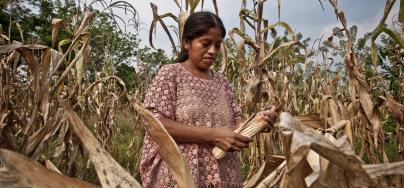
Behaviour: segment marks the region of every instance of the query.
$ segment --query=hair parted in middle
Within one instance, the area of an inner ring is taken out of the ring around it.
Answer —
[[[177,58],[176,62],[182,62],[187,60],[188,58],[188,53],[187,49],[184,48],[184,44],[192,41],[192,40],[205,34],[212,28],[218,28],[221,32],[222,38],[224,38],[226,34],[226,31],[222,21],[216,14],[210,12],[204,11],[200,12],[196,12],[190,15],[187,19],[184,25],[183,33],[182,38],[181,50]]]

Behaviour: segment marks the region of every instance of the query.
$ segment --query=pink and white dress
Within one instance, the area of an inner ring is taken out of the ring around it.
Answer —
[[[241,117],[241,111],[234,98],[232,87],[228,81],[219,73],[214,73],[214,78],[210,80],[202,79],[195,77],[179,63],[163,66],[148,88],[144,103],[145,107],[153,113],[157,118],[166,117],[170,118],[185,125],[205,127],[216,127],[235,126],[236,119]],[[240,164],[237,152],[230,153],[220,160],[215,159],[212,153],[213,145],[196,143],[177,143],[184,157],[193,176],[195,182],[198,187],[242,187],[242,180],[240,172]],[[148,188],[165,188],[178,187],[176,182],[166,164],[161,157],[157,150],[157,145],[147,132],[144,138],[140,166],[140,171],[143,187]]]

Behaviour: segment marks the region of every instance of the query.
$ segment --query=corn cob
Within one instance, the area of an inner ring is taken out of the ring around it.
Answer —
[[[251,117],[233,132],[240,134],[249,138],[251,138],[261,131],[265,128],[265,125],[263,123],[259,122],[256,121],[255,116],[254,114],[252,117]],[[216,159],[220,159],[224,157],[226,154],[227,153],[220,148],[216,146],[216,147],[213,148],[212,152],[214,155]]]

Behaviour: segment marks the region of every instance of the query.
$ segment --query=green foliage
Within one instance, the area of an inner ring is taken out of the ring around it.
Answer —
[[[130,91],[134,88],[134,84],[133,81],[135,80],[136,72],[135,68],[124,63],[120,63],[116,68],[116,76],[117,76],[123,80],[128,90]]]
[[[352,36],[353,48],[358,56],[359,62],[358,68],[364,68],[364,78],[370,86],[371,94],[374,101],[378,101],[378,96],[383,96],[385,92],[387,92],[400,102],[404,101],[404,97],[400,90],[401,77],[404,71],[404,65],[402,61],[402,53],[400,52],[399,43],[389,35],[380,34],[380,40],[376,44],[376,51],[379,64],[375,66],[372,61],[371,50],[369,43],[373,33],[366,33],[362,38],[357,38],[359,28],[357,26],[353,26],[348,30]],[[384,134],[384,150],[390,162],[391,161],[397,161],[398,154],[397,129],[396,131],[397,124],[396,120],[392,117],[391,112],[387,111],[382,120],[382,127]],[[334,33],[337,39],[336,43],[340,45],[338,50],[328,45],[324,51],[328,51],[332,52],[334,59],[340,61],[342,65],[345,46],[346,42],[343,37],[342,32],[338,32],[339,28],[334,28]],[[355,152],[359,154],[361,149],[366,142],[364,136],[355,138]],[[362,159],[368,164],[371,160],[369,154],[365,152]],[[376,153],[379,159],[383,159],[381,150],[377,150]],[[341,77],[345,78],[346,76]]]
[[[382,122],[383,131],[385,132],[385,151],[390,162],[391,161],[397,161],[397,159],[399,152],[398,150],[399,146],[397,142],[397,135],[396,128],[397,124],[395,120],[392,116],[391,113],[388,113],[386,117]]]
[[[33,14],[31,10],[22,4],[27,4],[29,5],[34,1],[30,0],[0,0],[0,24],[4,31],[5,32],[10,34],[10,40],[23,41],[16,26],[16,21],[20,24],[22,28],[23,36],[26,37],[32,38],[31,32],[32,34],[39,28],[34,26],[34,19]],[[9,25],[11,30],[8,32]]]
[[[137,48],[137,40],[135,35],[130,33],[125,33],[120,30],[117,26],[110,18],[106,13],[101,13],[97,10],[98,16],[94,22],[92,27],[90,28],[90,32],[92,36],[92,39],[90,43],[92,47],[91,56],[92,60],[95,64],[98,71],[102,66],[104,61],[112,61],[116,65],[122,63],[127,63],[134,62],[134,60],[136,53],[135,49]]]
[[[166,55],[163,50],[153,50],[147,47],[139,48],[138,40],[135,34],[122,31],[109,13],[101,12],[90,7],[91,11],[95,12],[97,16],[89,30],[92,36],[90,43],[91,47],[90,64],[88,73],[91,80],[95,79],[94,72],[106,71],[110,74],[115,74],[124,80],[129,89],[132,89],[135,72],[135,65],[143,72],[151,76],[156,73],[160,65],[173,62]],[[66,30],[61,30],[56,41],[56,44],[64,44],[60,50],[65,51],[70,44],[68,41],[73,39],[72,29],[73,29],[72,21],[75,14],[80,13],[74,0],[56,0],[52,1],[46,0],[37,0],[39,1],[27,0],[7,1],[1,0],[0,5],[3,11],[0,12],[0,23],[3,28],[8,28],[10,21],[18,21],[23,29],[23,34],[26,39],[24,43],[36,43],[51,46],[51,25],[52,19],[56,18],[63,19],[68,25]],[[11,39],[22,42],[22,40],[16,26],[11,29]],[[137,62],[136,56],[139,52],[139,60],[142,62]],[[54,48],[59,48],[55,44]],[[29,9],[28,7],[23,5],[29,5]]]
[[[123,110],[117,115],[116,122],[116,126],[119,127],[118,132],[113,136],[112,141],[112,151],[110,152],[120,165],[129,170],[135,177],[140,182],[140,178],[138,172],[138,166],[140,158],[140,151],[144,134],[144,129],[141,127],[136,127],[133,118],[132,114],[126,112]],[[132,142],[133,146],[129,149],[130,143]]]

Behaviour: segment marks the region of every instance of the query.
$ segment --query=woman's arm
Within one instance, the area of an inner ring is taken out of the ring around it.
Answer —
[[[249,138],[233,132],[234,128],[224,127],[220,128],[198,127],[189,125],[185,125],[169,118],[161,118],[160,120],[165,127],[168,132],[173,138],[176,142],[180,142],[184,143],[191,142],[212,144],[219,147],[225,151],[239,151],[244,148],[248,147],[248,143],[252,140]]]

